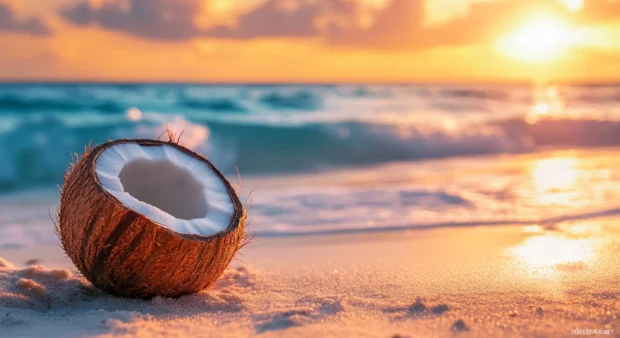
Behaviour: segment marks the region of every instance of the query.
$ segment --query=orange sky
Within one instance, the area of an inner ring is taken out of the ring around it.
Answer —
[[[557,81],[606,82],[620,80],[620,1],[608,0],[61,0],[51,1],[29,0],[0,0],[0,79],[60,80],[246,82],[473,82]]]

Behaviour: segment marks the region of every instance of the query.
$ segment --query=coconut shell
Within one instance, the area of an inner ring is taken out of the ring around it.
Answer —
[[[94,286],[112,294],[129,297],[148,298],[155,296],[175,297],[198,292],[212,285],[225,270],[236,253],[245,243],[245,212],[234,189],[221,173],[205,158],[175,143],[155,140],[117,140],[100,145],[85,153],[67,173],[61,193],[61,198],[57,219],[57,230],[64,249],[78,269]],[[96,174],[96,162],[99,155],[107,148],[122,143],[135,143],[145,147],[172,146],[202,162],[215,172],[226,186],[234,207],[233,217],[225,230],[211,236],[181,234],[160,226],[141,214],[128,208],[103,188]]]

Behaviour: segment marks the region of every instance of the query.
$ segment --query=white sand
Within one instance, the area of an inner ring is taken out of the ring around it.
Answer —
[[[63,267],[57,270],[40,266],[15,267],[6,260],[0,260],[0,337],[73,337],[142,336],[207,337],[280,336],[323,337],[336,336],[373,337],[412,336],[569,336],[572,329],[599,329],[617,336],[620,332],[620,263],[620,230],[618,218],[556,225],[551,227],[494,227],[458,228],[370,234],[258,239],[244,250],[242,255],[211,290],[178,299],[129,300],[106,295],[70,273],[70,264],[57,247],[2,250],[0,255],[17,265],[36,257],[45,265]]]

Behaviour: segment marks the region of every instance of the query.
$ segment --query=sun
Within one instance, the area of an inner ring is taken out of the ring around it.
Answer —
[[[547,62],[559,59],[560,57],[564,55],[570,46],[573,33],[570,27],[562,19],[552,16],[544,16],[540,15],[531,18],[521,26],[514,31],[506,35],[499,40],[497,46],[500,52],[512,58],[523,61],[530,62]]]
[[[576,12],[580,11],[583,7],[583,0],[560,0],[560,2],[566,6],[571,12]]]

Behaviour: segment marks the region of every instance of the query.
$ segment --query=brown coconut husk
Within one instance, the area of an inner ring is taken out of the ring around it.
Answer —
[[[67,172],[62,190],[57,219],[57,229],[63,248],[81,273],[95,286],[112,294],[129,297],[148,298],[155,296],[176,297],[197,292],[211,286],[227,267],[235,255],[247,240],[245,229],[246,213],[234,189],[217,168],[206,159],[176,143],[173,137],[168,142],[144,139],[112,141],[98,146],[91,150],[86,149],[85,153]],[[226,186],[234,207],[233,217],[225,230],[210,236],[203,236],[178,233],[158,225],[143,215],[128,208],[103,188],[96,174],[96,159],[106,148],[123,143],[135,143],[145,147],[171,146],[202,162],[215,172]]]

